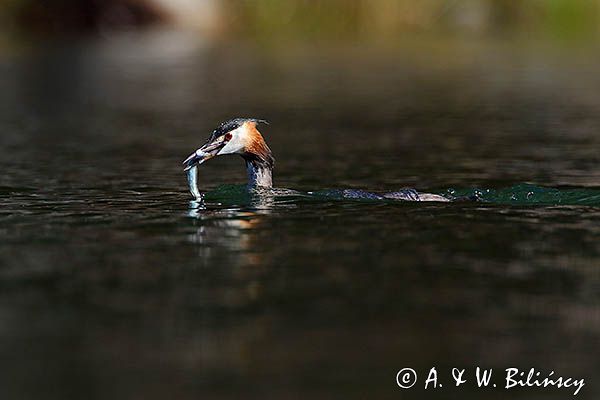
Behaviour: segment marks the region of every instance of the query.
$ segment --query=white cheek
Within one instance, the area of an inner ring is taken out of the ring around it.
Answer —
[[[219,151],[219,155],[225,154],[240,153],[245,149],[245,142],[243,132],[241,133],[239,128],[231,132],[233,136],[228,143]]]

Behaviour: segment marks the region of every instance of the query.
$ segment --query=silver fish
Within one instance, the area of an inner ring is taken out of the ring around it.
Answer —
[[[193,166],[187,170],[187,178],[190,192],[195,199],[198,200],[202,200],[203,196],[199,190],[198,188],[197,177],[197,165]]]

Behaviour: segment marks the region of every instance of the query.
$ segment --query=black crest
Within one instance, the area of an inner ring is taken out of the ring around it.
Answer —
[[[216,138],[221,136],[242,126],[245,122],[249,122],[262,123],[268,124],[269,123],[265,120],[253,118],[234,118],[221,123],[212,133],[212,139],[216,139]]]

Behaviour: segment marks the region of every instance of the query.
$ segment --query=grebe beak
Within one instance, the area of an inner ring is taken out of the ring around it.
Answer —
[[[216,156],[221,149],[225,146],[226,142],[224,141],[215,141],[213,142],[209,142],[204,145],[193,153],[187,158],[183,162],[184,167],[184,171],[187,171],[194,166],[201,164],[206,161]]]

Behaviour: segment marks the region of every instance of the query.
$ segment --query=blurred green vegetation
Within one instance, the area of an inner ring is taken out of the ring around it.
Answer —
[[[262,36],[275,35],[279,38],[302,37],[346,38],[380,36],[399,36],[405,33],[417,32],[507,35],[522,33],[560,38],[596,38],[600,32],[600,0],[594,0],[421,0],[417,2],[409,0],[346,0],[294,1],[258,0],[250,2],[235,0],[228,0],[227,5],[227,15],[236,15],[236,21],[242,21],[230,27],[240,33]]]
[[[209,24],[214,34],[275,41],[279,40],[319,38],[337,40],[398,37],[406,33],[501,35],[523,34],[563,39],[597,39],[600,32],[600,0],[329,0],[221,0],[200,0],[190,9],[182,9],[191,3],[172,0],[48,0],[43,2],[31,0],[1,0],[0,5],[0,30],[30,33],[71,33],[104,31],[108,29],[130,28],[156,24],[182,24],[180,20],[168,16],[197,13],[199,18],[187,18],[188,28],[190,19],[199,24]],[[211,11],[209,21],[206,17],[209,7]]]

